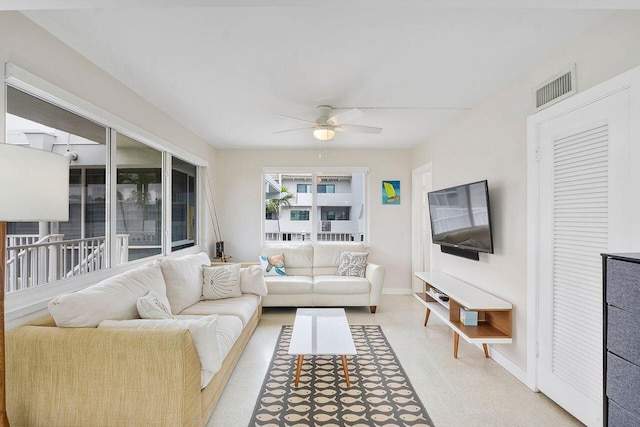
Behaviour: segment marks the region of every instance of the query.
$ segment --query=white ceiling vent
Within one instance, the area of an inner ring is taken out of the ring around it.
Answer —
[[[535,103],[534,107],[535,111],[539,111],[576,93],[576,76],[575,78],[576,68],[574,63],[568,70],[558,74],[544,82],[542,85],[534,89],[534,99]]]

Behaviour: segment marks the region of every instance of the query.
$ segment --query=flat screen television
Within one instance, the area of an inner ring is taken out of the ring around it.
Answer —
[[[493,246],[488,188],[488,184],[485,180],[430,192],[428,198],[432,236],[432,242],[441,246],[455,248],[468,251],[493,253]]]

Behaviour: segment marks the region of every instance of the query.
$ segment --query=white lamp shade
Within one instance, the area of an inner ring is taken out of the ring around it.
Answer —
[[[0,143],[0,221],[15,222],[44,221],[68,221],[69,211],[69,173],[68,160],[61,155],[35,149]]]
[[[327,126],[323,126],[313,130],[313,136],[317,139],[323,141],[327,141],[333,139],[335,135],[335,131],[331,128]]]

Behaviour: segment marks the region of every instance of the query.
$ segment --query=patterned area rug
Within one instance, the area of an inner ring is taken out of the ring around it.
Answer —
[[[250,423],[250,427],[311,426],[350,426],[365,427],[422,426],[429,427],[433,424],[382,331],[379,325],[351,325],[351,330],[358,355],[347,357],[351,387],[347,388],[339,356],[305,356],[298,388],[294,386],[296,356],[287,354],[293,326],[283,326]]]

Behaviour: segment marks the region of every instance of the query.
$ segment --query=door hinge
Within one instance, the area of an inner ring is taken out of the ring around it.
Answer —
[[[540,343],[536,342],[535,347],[535,355],[537,359],[539,356],[539,344]]]
[[[540,161],[540,148],[536,148],[535,151],[535,159],[536,161]]]

